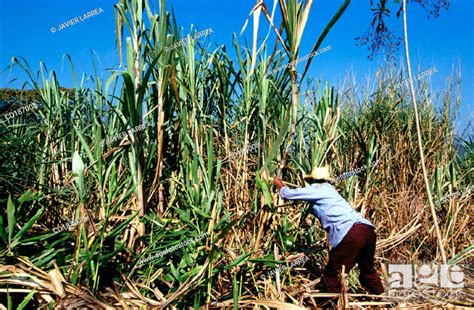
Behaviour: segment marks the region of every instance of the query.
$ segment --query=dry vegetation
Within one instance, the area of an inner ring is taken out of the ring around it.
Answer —
[[[125,25],[124,69],[115,71],[106,82],[95,76],[66,91],[53,73],[42,68],[37,76],[23,59],[14,59],[29,75],[39,108],[27,115],[18,116],[0,125],[0,198],[6,209],[1,219],[0,292],[3,304],[16,309],[23,301],[27,308],[76,308],[82,306],[99,308],[156,307],[196,308],[203,307],[247,308],[257,306],[285,309],[315,308],[323,294],[315,289],[327,256],[324,232],[304,204],[281,202],[271,185],[271,177],[277,173],[294,186],[304,186],[301,175],[315,165],[329,164],[334,177],[379,160],[378,164],[358,176],[345,179],[336,186],[344,197],[378,227],[377,262],[386,280],[385,263],[441,262],[421,171],[413,111],[407,89],[397,85],[407,77],[393,63],[378,71],[377,78],[362,86],[347,84],[337,89],[310,81],[302,94],[294,66],[269,76],[265,73],[298,58],[299,43],[289,35],[305,29],[287,22],[294,17],[305,23],[306,8],[294,0],[280,1],[284,18],[282,35],[286,46],[270,55],[256,52],[256,45],[245,53],[235,38],[237,59],[231,60],[223,45],[212,50],[205,40],[189,40],[186,45],[173,49],[165,48],[180,40],[180,31],[162,1],[157,13],[146,0],[124,0],[115,6],[119,47]],[[411,300],[407,303],[421,307],[436,304],[472,305],[472,216],[472,197],[466,189],[473,184],[473,146],[471,138],[454,139],[454,121],[460,102],[460,79],[454,74],[442,95],[431,92],[428,79],[417,83],[422,138],[431,185],[448,263],[466,266],[465,288],[455,301],[439,298]],[[352,306],[400,306],[407,302],[394,297],[361,295],[355,270],[346,279],[347,287],[339,297],[339,303]],[[258,277],[299,252],[306,252],[311,261],[263,281]],[[137,261],[207,232],[210,237],[184,247],[140,267]],[[152,126],[109,145],[104,140],[145,122]],[[90,220],[65,231],[53,232],[54,227],[87,216]],[[229,156],[257,142],[257,150]],[[345,2],[333,20],[337,21],[344,10]],[[444,196],[461,193],[441,202]],[[282,57],[287,49],[288,61]]]

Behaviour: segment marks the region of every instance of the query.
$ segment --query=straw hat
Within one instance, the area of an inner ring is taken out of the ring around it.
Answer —
[[[326,166],[322,167],[314,167],[309,175],[305,175],[304,178],[305,181],[319,180],[323,180],[330,181],[331,179],[328,167]]]

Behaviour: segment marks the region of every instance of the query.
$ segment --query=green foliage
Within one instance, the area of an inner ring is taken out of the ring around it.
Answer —
[[[54,72],[46,72],[42,65],[36,75],[23,59],[14,59],[14,65],[23,68],[30,78],[29,85],[42,103],[35,113],[42,125],[32,124],[24,114],[0,125],[0,201],[7,208],[0,220],[3,260],[24,255],[36,266],[47,271],[57,267],[68,283],[85,287],[97,294],[111,287],[118,291],[130,290],[130,284],[146,298],[155,299],[158,293],[178,308],[197,307],[219,300],[233,300],[236,309],[238,300],[250,294],[263,296],[262,283],[255,282],[254,275],[277,263],[285,263],[285,255],[323,242],[324,231],[313,222],[307,230],[307,209],[298,204],[281,208],[270,181],[278,168],[294,116],[294,138],[283,174],[286,181],[304,187],[302,175],[316,165],[330,165],[334,176],[380,160],[382,164],[357,177],[349,178],[337,186],[357,210],[364,203],[368,206],[366,216],[381,226],[381,236],[398,228],[392,217],[401,222],[407,210],[399,206],[390,195],[410,189],[413,201],[422,190],[415,142],[413,117],[403,90],[395,87],[402,78],[401,74],[380,78],[377,86],[360,94],[308,81],[305,100],[294,111],[290,105],[294,88],[288,72],[267,76],[267,69],[283,65],[282,51],[268,57],[265,46],[257,59],[254,53],[242,51],[236,36],[234,42],[237,59],[231,60],[225,46],[208,47],[203,40],[189,39],[187,44],[171,49],[166,48],[179,41],[182,31],[167,11],[165,1],[160,1],[159,14],[152,11],[147,0],[121,0],[115,6],[118,44],[124,67],[115,71],[104,82],[96,73],[90,86],[84,77],[78,85],[72,62],[68,56],[76,86],[70,90],[62,88]],[[425,144],[432,149],[433,186],[440,198],[455,186],[472,184],[468,171],[472,171],[472,142],[465,144],[466,154],[462,162],[455,163],[456,154],[451,143],[438,143],[438,136],[452,133],[452,119],[442,114],[450,109],[449,101],[438,114],[430,104],[425,85],[419,85],[424,104],[421,110]],[[296,1],[289,1],[285,13],[285,48],[296,58],[308,8]],[[446,241],[454,256],[467,248],[465,235],[453,240],[457,220],[452,218],[446,205],[440,205],[439,210],[450,223]],[[209,237],[177,249],[139,267],[139,261],[203,234]],[[54,232],[53,228],[81,216],[86,210],[91,219],[69,230]],[[109,144],[104,141],[143,123],[151,123],[146,129]],[[323,31],[313,49],[318,49],[325,36],[347,7],[347,0]],[[260,146],[254,153],[240,152],[254,142]],[[290,272],[281,275],[282,286],[290,284]],[[312,255],[315,264],[323,263],[322,254]],[[421,234],[412,241],[418,246],[426,236]],[[238,152],[240,157],[230,159],[229,154]],[[23,299],[26,306],[33,294]],[[379,206],[391,208],[388,213]]]

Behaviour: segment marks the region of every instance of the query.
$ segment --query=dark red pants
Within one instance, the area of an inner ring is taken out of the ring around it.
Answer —
[[[325,268],[321,282],[326,292],[340,292],[340,273],[343,265],[345,265],[345,273],[348,273],[357,263],[360,270],[359,280],[362,286],[371,294],[380,294],[384,292],[384,287],[374,267],[374,256],[376,244],[376,235],[373,227],[365,224],[355,223],[340,243],[333,249],[329,253],[329,262]]]

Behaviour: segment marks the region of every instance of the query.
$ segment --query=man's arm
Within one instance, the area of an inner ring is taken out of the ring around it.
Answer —
[[[310,187],[291,189],[287,187],[283,187],[279,192],[280,196],[281,197],[288,200],[297,200],[312,201],[317,199],[318,198],[316,194],[314,189]]]
[[[313,188],[309,187],[293,189],[283,186],[282,182],[279,178],[275,177],[274,180],[274,185],[278,188],[280,196],[281,197],[285,199],[292,200],[298,200],[311,201],[317,199],[317,196],[315,195],[315,191]]]

